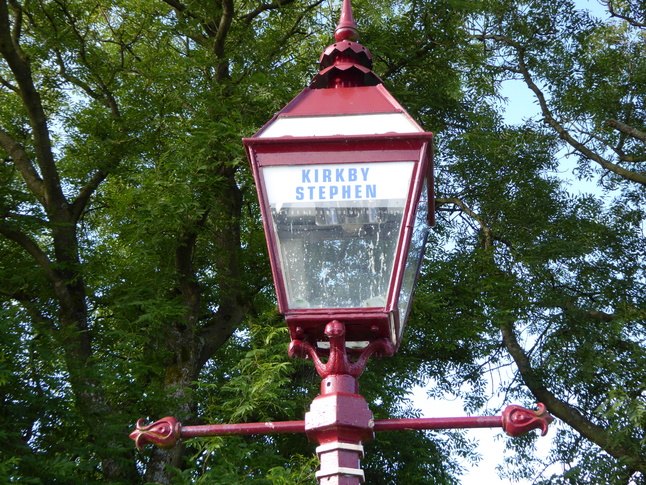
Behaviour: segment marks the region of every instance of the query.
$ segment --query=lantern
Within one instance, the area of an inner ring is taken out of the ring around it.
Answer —
[[[356,42],[356,31],[350,12],[344,11],[335,35],[337,42],[328,48],[321,57],[321,70],[313,82],[252,137],[243,140],[256,182],[280,311],[284,314],[292,339],[304,340],[319,347],[328,345],[324,333],[325,325],[334,320],[345,324],[347,347],[362,349],[375,339],[387,338],[397,348],[400,343],[424,249],[428,227],[433,220],[432,134],[424,131],[389,93],[371,69],[371,54]]]

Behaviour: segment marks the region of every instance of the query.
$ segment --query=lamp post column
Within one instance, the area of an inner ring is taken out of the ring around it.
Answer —
[[[364,473],[360,466],[360,461],[363,456],[363,443],[373,439],[373,416],[364,398],[358,394],[357,379],[349,375],[333,375],[323,379],[321,386],[321,395],[314,400],[309,411],[305,416],[305,430],[310,440],[320,443],[316,450],[320,463],[320,470],[315,474],[319,483],[327,485],[356,485],[364,482]]]
[[[358,378],[363,372],[370,356],[388,356],[394,354],[394,347],[388,339],[377,339],[358,352],[358,358],[354,361],[350,360],[346,343],[346,329],[344,323],[334,320],[326,325],[325,334],[328,338],[329,350],[326,363],[321,360],[322,350],[303,340],[292,340],[289,352],[292,357],[306,357],[313,361],[318,373],[322,378],[320,395],[314,399],[309,412],[305,416],[305,430],[310,440],[319,444],[316,451],[320,460],[321,466],[316,476],[321,485],[357,485],[364,482],[364,473],[360,466],[360,461],[363,456],[363,443],[374,439],[374,418],[365,400],[358,392]]]

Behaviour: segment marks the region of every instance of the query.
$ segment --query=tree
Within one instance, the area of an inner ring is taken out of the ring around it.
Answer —
[[[441,217],[423,283],[421,312],[431,323],[414,349],[425,358],[431,350],[455,367],[452,376],[438,374],[438,393],[469,381],[469,405],[478,406],[483,398],[482,368],[512,365],[515,374],[497,392],[543,402],[565,426],[559,428],[552,454],[542,460],[532,455],[532,439],[517,441],[518,454],[507,476],[532,478],[541,483],[644,483],[646,470],[644,459],[644,258],[644,85],[645,77],[643,8],[636,2],[605,2],[610,17],[599,19],[577,9],[571,1],[486,2],[485,11],[473,24],[474,41],[479,43],[487,60],[473,79],[473,113],[464,126],[453,126],[439,151],[441,159],[439,209]],[[510,79],[524,82],[540,113],[517,126],[506,125],[500,114],[499,86]],[[536,479],[545,463],[562,463],[566,469],[561,475]],[[593,193],[578,192],[577,180],[598,181]],[[578,160],[569,184],[561,177],[572,159]]]
[[[317,389],[310,372],[266,343],[274,341],[271,285],[253,187],[239,138],[254,132],[307,83],[315,70],[312,60],[329,41],[337,16],[329,19],[320,2],[288,1],[257,5],[226,0],[220,2],[136,1],[3,0],[0,4],[0,245],[0,287],[3,444],[0,471],[4,478],[42,483],[166,483],[201,480],[268,482],[298,476],[312,460],[289,461],[304,445],[304,437],[282,438],[263,443],[245,439],[218,450],[218,442],[197,444],[195,457],[185,446],[136,454],[127,436],[135,417],[173,415],[186,424],[204,419],[295,419],[271,404],[278,398],[304,411],[302,388]],[[369,34],[376,38],[389,29],[415,34],[406,43],[419,53],[410,67],[396,50],[384,50],[379,62],[391,67],[393,80],[400,72],[424,72],[431,66],[453,82],[433,87],[432,93],[458,98],[457,74],[447,68],[454,57],[449,47],[464,39],[463,10],[437,9],[440,2],[416,6],[415,15],[389,5],[394,23],[383,21],[384,5],[365,5],[365,16],[380,19]],[[367,386],[367,393],[381,398],[383,413],[403,411],[395,398],[405,390],[397,387],[384,394]],[[385,484],[427,465],[425,459],[395,468]],[[449,481],[456,466],[429,458]],[[408,84],[411,94],[430,87],[421,74],[418,83]],[[435,446],[444,454],[442,442],[422,434],[418,442]],[[443,107],[438,106],[426,117],[440,120]],[[382,446],[384,459],[395,463],[393,452]],[[216,464],[207,458],[216,450],[220,459]],[[402,442],[405,451],[416,447]]]
[[[292,0],[259,4],[237,1],[0,0],[0,370],[2,435],[0,477],[39,483],[312,483],[313,454],[302,436],[197,441],[174,449],[136,453],[127,435],[135,418],[173,415],[185,423],[299,418],[306,411],[319,383],[308,363],[287,360],[285,326],[275,311],[263,233],[240,138],[253,133],[309,82],[316,69],[313,60],[331,40],[338,5]],[[518,454],[505,473],[512,477],[536,477],[546,462],[566,464],[563,474],[536,479],[542,483],[644,483],[644,170],[644,11],[639,2],[606,1],[609,18],[592,18],[567,0],[533,1],[483,0],[412,2],[354,2],[363,42],[375,54],[375,71],[416,119],[437,135],[438,215],[403,347],[395,358],[371,362],[361,388],[378,419],[415,414],[405,397],[411,387],[432,380],[434,395],[464,394],[467,410],[476,413],[487,401],[486,370],[509,366],[514,374],[496,391],[529,406],[540,399],[561,422],[552,455],[543,460],[532,453],[533,437],[511,441]],[[462,459],[473,459],[473,446],[458,433],[383,435],[370,445],[365,466],[373,483],[457,483]],[[510,79],[523,81],[541,114],[513,127],[502,119],[501,86]],[[598,181],[594,193],[578,193],[576,180]],[[574,157],[578,163],[569,186],[561,173]]]

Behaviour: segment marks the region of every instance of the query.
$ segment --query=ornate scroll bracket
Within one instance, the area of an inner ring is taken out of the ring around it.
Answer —
[[[152,444],[162,448],[173,448],[177,443],[181,436],[181,424],[176,421],[174,417],[166,417],[146,426],[144,418],[138,420],[136,424],[136,429],[128,436],[135,441],[136,448],[140,450],[147,444]]]
[[[346,346],[345,331],[345,324],[335,320],[327,324],[325,331],[330,343],[329,350],[316,347],[304,340],[292,340],[289,349],[289,357],[297,357],[308,358],[312,360],[319,375],[324,379],[333,375],[350,375],[356,379],[364,372],[368,360],[373,354],[377,357],[390,356],[394,354],[394,345],[386,338],[382,338],[372,341],[364,348],[357,351],[359,356],[355,362],[351,361],[348,355],[349,351]],[[329,353],[326,363],[320,357]]]
[[[534,429],[541,429],[542,437],[547,434],[549,424],[553,422],[554,418],[548,413],[545,405],[541,403],[537,403],[538,410],[530,410],[517,405],[511,405],[506,407],[502,414],[502,427],[508,436],[516,437],[520,436]]]

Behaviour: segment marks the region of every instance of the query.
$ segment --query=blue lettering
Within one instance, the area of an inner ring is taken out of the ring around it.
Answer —
[[[369,168],[370,167],[364,167],[366,168],[361,168],[361,171],[363,176],[363,180],[364,182],[367,181],[368,174]]]
[[[329,169],[324,169],[323,172],[323,182],[331,182],[331,177],[332,171]]]
[[[300,186],[295,186],[295,200],[299,201],[308,200],[321,200],[348,199],[377,199],[377,184],[346,184],[344,185],[322,185]]]
[[[303,169],[302,172],[302,183],[311,183],[310,176],[310,170],[308,169]]]
[[[342,169],[336,169],[336,182],[345,182],[343,174],[344,170],[344,169],[340,168]]]
[[[351,168],[349,169],[348,170],[348,180],[351,181],[357,181],[357,169],[355,168]]]

